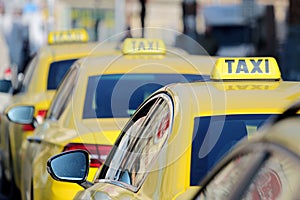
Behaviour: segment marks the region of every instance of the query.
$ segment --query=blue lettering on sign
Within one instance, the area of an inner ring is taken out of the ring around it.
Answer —
[[[257,73],[255,72],[259,73],[263,73],[263,72],[260,67],[259,67],[262,61],[262,59],[259,59],[256,63],[256,61],[252,59],[250,60],[253,65],[253,69],[252,69],[251,73]]]
[[[236,62],[233,60],[225,60],[225,63],[228,63],[228,73],[232,73],[232,63]]]
[[[132,41],[132,48],[133,50],[137,47],[135,47],[136,41]]]
[[[245,60],[243,59],[240,60],[238,60],[236,71],[233,73],[237,73],[238,74],[242,72],[247,73],[249,73],[249,69],[251,70],[250,72],[251,74],[258,73],[269,73],[269,60],[267,59],[258,59],[256,62],[254,59],[251,59],[250,61],[252,65],[251,66],[247,66],[247,64]],[[228,71],[229,74],[232,74],[233,72],[233,65],[235,61],[236,60],[230,59],[224,61],[227,63]],[[264,60],[264,67],[263,69],[262,63],[263,65],[263,60]]]
[[[65,33],[60,33],[53,35],[54,42],[55,41],[67,41],[65,42],[72,41],[77,41],[81,40],[81,35],[75,33],[69,32]]]
[[[140,42],[138,48],[139,52],[141,50],[145,50],[145,46],[143,42]]]
[[[265,61],[265,72],[268,73],[269,73],[269,60],[267,58]]]
[[[245,73],[249,73],[245,60],[239,60],[238,65],[236,71],[236,73],[240,73],[242,71]]]
[[[151,41],[145,42],[141,41],[137,43],[136,41],[132,41],[131,44],[132,42],[132,48],[133,50],[142,51],[148,50],[150,51],[159,50],[159,46],[158,42]]]
[[[148,50],[153,50],[153,40],[152,42],[148,42],[149,48],[148,46]]]

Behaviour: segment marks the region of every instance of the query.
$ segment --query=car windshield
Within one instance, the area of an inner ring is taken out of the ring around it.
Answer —
[[[58,86],[68,70],[71,66],[76,60],[77,59],[70,59],[72,60],[67,60],[59,61],[51,63],[49,70],[48,80],[47,87],[48,90],[53,90],[57,89]]]
[[[108,75],[94,76],[89,77],[83,112],[83,118],[126,118],[130,117],[141,103],[151,94],[158,89],[168,84],[178,82],[190,82],[208,79],[208,76],[189,74],[115,74]]]
[[[249,114],[245,115],[236,115],[218,116],[196,117],[194,120],[194,127],[192,147],[190,179],[190,186],[197,186],[201,180],[212,168],[220,159],[223,155],[229,151],[235,144],[245,136],[249,137],[272,115],[264,114]]]

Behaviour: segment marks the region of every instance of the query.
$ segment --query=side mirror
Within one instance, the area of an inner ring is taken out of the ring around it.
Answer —
[[[34,116],[34,112],[35,110],[34,106],[17,106],[10,108],[6,113],[8,119],[13,122],[15,123],[22,124],[32,124],[34,125],[35,120]]]
[[[5,93],[9,93],[12,86],[12,84],[10,80],[7,80],[3,79],[1,80],[0,81],[0,92]]]
[[[86,181],[89,169],[89,155],[87,151],[81,150],[75,150],[71,151],[67,151],[54,156],[50,158],[47,162],[47,170],[53,179],[58,180],[56,181],[69,182],[76,183],[85,188],[87,188],[91,186],[93,184]]]

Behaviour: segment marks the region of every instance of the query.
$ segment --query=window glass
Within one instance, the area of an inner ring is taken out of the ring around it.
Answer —
[[[228,199],[233,194],[238,194],[235,192],[240,192],[238,187],[242,184],[245,184],[245,191],[242,191],[243,196],[235,198],[246,200],[260,200],[265,199],[270,200],[274,200],[297,199],[299,196],[299,192],[300,176],[298,172],[300,167],[299,163],[299,159],[284,151],[275,151],[271,153],[271,156],[266,159],[259,161],[259,155],[262,155],[262,152],[254,152],[257,146],[253,146],[253,153],[243,155],[243,156],[236,158],[218,172],[215,177],[211,180],[205,188],[202,188],[202,192],[198,195],[196,199]],[[250,176],[244,176],[252,169],[254,169],[254,174]],[[259,162],[263,165],[252,165],[254,162],[259,163]],[[255,170],[258,166],[260,167]]]
[[[258,200],[262,199],[275,200],[283,199],[281,200],[290,199],[294,199],[300,197],[296,195],[299,188],[300,178],[299,171],[299,167],[300,169],[299,163],[295,162],[291,157],[285,154],[281,154],[277,153],[269,159],[259,171],[246,192],[243,199],[248,200]]]
[[[33,74],[36,68],[38,61],[38,55],[36,55],[30,62],[27,67],[24,75],[24,79],[22,83],[22,85],[21,92],[25,92],[27,89],[31,79],[32,79]]]
[[[194,120],[194,127],[192,147],[191,166],[191,174],[190,185],[193,186],[197,185],[202,179],[222,157],[226,153],[241,139],[246,136],[250,137],[263,123],[267,119],[271,116],[270,115],[258,114],[253,115],[235,115],[219,116],[197,117]]]
[[[199,199],[228,199],[229,195],[234,191],[237,184],[243,176],[249,169],[249,165],[250,161],[251,163],[255,161],[257,156],[258,155],[252,154],[247,154],[233,160],[218,173],[210,182],[206,187],[204,191],[204,194],[201,194]],[[206,198],[201,198],[204,197]]]
[[[71,98],[73,90],[75,85],[78,72],[78,67],[74,66],[69,71],[58,88],[58,89],[53,99],[49,109],[47,118],[49,118],[53,120],[55,120],[59,119],[60,116],[65,108],[66,105]]]
[[[47,89],[49,90],[53,90],[57,89],[58,86],[68,70],[74,62],[77,59],[74,59],[70,60],[66,60],[54,62],[50,64],[49,72],[48,76]]]
[[[141,103],[151,94],[158,89],[168,84],[176,82],[189,82],[199,80],[203,80],[205,76],[197,75],[166,74],[113,74],[111,75],[93,76],[88,78],[88,84],[85,99],[83,118],[125,118],[130,117]]]
[[[104,176],[105,179],[121,182],[126,185],[129,185],[135,188],[139,188],[143,182],[153,163],[169,137],[171,127],[172,115],[172,110],[170,106],[170,101],[163,98],[156,98],[152,105],[153,105],[149,110],[148,108],[140,110],[141,115],[137,114],[138,118],[133,120],[128,127],[125,128],[120,140],[115,144],[117,144],[114,148],[112,157],[108,159],[106,163],[105,163],[108,167]]]

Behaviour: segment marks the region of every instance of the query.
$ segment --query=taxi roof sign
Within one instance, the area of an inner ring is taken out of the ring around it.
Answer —
[[[157,54],[161,55],[166,53],[166,48],[164,42],[160,39],[155,39],[135,38],[126,38],[124,41],[122,51],[123,54],[128,55],[126,54],[133,55],[149,55],[153,54],[157,55]]]
[[[90,39],[89,38],[87,31],[84,29],[70,29],[72,30],[58,31],[50,32],[48,35],[48,44],[66,43],[77,42],[86,42]]]
[[[219,58],[216,63],[211,73],[211,79],[214,80],[281,80],[281,74],[277,63],[274,57],[239,57],[237,58]]]

